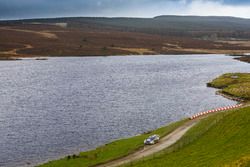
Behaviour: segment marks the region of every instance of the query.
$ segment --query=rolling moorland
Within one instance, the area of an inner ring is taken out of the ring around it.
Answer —
[[[209,17],[187,16],[159,16],[154,18],[94,18],[86,17],[64,18],[38,19],[4,21],[0,21],[0,59],[15,59],[21,57],[54,56],[98,56],[121,55],[137,55],[148,54],[152,55],[159,54],[188,54],[211,53],[236,54],[246,53],[250,52],[250,20],[246,19],[230,17]],[[249,60],[249,56],[245,58]]]

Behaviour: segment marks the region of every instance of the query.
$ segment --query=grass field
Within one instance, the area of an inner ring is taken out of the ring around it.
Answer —
[[[250,73],[228,73],[230,74],[225,74],[217,78],[208,84],[208,86],[209,86],[221,89],[222,93],[241,98],[248,100],[250,100]]]
[[[147,134],[144,134],[127,139],[122,139],[100,147],[94,150],[86,152],[83,152],[78,155],[74,155],[66,157],[62,159],[54,161],[52,161],[43,165],[40,166],[43,167],[82,167],[91,166],[109,161],[118,158],[125,156],[139,149],[144,145],[143,143],[144,139],[153,134],[158,134],[162,137],[165,136],[181,125],[187,121],[188,120],[183,120],[169,125],[165,127],[160,128]]]

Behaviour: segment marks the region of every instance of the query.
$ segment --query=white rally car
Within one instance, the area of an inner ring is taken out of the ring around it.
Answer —
[[[147,145],[152,145],[158,143],[160,139],[160,136],[158,135],[153,135],[144,140],[144,144]]]

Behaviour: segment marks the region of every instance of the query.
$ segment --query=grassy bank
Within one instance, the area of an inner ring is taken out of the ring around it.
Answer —
[[[250,107],[245,108],[227,112],[218,113],[207,118],[203,120],[197,125],[190,130],[182,139],[173,146],[156,155],[150,157],[136,163],[127,165],[127,166],[144,167],[158,167],[165,166],[178,167],[182,166],[199,167],[209,166],[213,167],[226,166],[233,166],[236,164],[249,164],[250,150],[250,132],[250,115]]]
[[[171,132],[184,123],[189,120],[184,120],[180,121],[158,129],[149,133],[141,135],[126,139],[119,140],[103,146],[97,148],[97,149],[86,152],[83,152],[78,155],[76,155],[68,156],[62,159],[49,162],[45,164],[40,166],[41,167],[81,167],[92,166],[110,161],[111,160],[119,158],[127,155],[143,147],[143,140],[149,136],[153,134],[158,134],[162,137],[165,136]]]
[[[229,73],[221,76],[212,81],[213,82],[208,83],[208,86],[216,88],[221,89],[221,92],[225,94],[240,98],[247,100],[250,100],[250,73]]]

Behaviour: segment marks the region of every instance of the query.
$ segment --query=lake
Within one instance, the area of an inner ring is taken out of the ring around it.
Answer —
[[[250,72],[249,64],[237,61],[228,56],[220,55],[189,55],[167,56],[157,56],[90,57],[82,58],[77,57],[65,58],[51,58],[47,61],[24,60],[20,61],[0,61],[0,68],[0,156],[0,166],[8,167],[17,166],[29,166],[67,155],[87,150],[117,139],[131,136],[151,130],[202,111],[218,107],[236,104],[236,102],[228,100],[215,94],[215,89],[206,87],[206,83],[223,73],[232,72]]]

